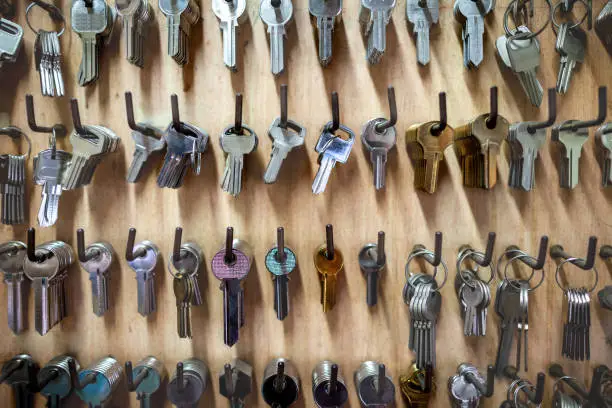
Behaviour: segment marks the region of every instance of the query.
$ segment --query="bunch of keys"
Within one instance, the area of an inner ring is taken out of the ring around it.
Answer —
[[[26,163],[31,153],[31,142],[28,136],[18,128],[13,126],[0,128],[0,135],[5,135],[14,140],[21,138],[25,139],[28,145],[28,152],[20,155],[6,154],[0,154],[0,182],[1,206],[1,222],[6,225],[23,224],[25,219],[25,193]]]
[[[135,245],[136,229],[130,227],[126,250],[126,259],[130,268],[136,273],[138,311],[144,318],[156,311],[155,279],[155,272],[159,256],[159,251],[156,245],[150,241],[143,241]]]
[[[316,26],[318,34],[318,55],[321,66],[325,67],[331,63],[332,57],[332,37],[335,26],[341,21],[342,16],[343,0],[309,0],[309,11],[312,17],[312,21]]]
[[[10,241],[0,245],[0,269],[4,274],[3,280],[7,287],[7,315],[8,326],[14,334],[20,334],[24,329],[24,320],[26,304],[27,284],[25,277],[23,266],[26,253],[26,246],[23,242],[17,241]]]
[[[113,262],[114,252],[112,245],[106,242],[96,242],[85,248],[84,239],[84,229],[77,229],[77,246],[78,258],[83,269],[88,273],[92,289],[92,304],[94,314],[99,317],[103,316],[109,308],[109,302],[110,278],[109,273],[110,267]]]
[[[11,21],[0,17],[0,69],[4,62],[14,63],[18,58],[23,39],[23,30],[21,26]]]

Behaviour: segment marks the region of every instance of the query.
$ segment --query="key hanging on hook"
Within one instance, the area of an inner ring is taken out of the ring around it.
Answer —
[[[243,125],[243,95],[240,93],[236,93],[235,98],[235,111],[234,130],[238,135],[243,133],[242,123]]]
[[[595,119],[587,121],[578,121],[564,125],[559,128],[560,131],[564,131],[568,130],[574,132],[578,130],[600,125],[605,121],[607,114],[607,86],[600,86],[598,89],[598,117]]]
[[[80,227],[77,231],[77,246],[78,258],[80,262],[85,263],[89,261],[94,258],[98,257],[100,255],[100,251],[95,248],[91,248],[86,251],[85,247],[84,230]]]
[[[545,235],[541,237],[538,253],[537,259],[533,260],[532,257],[528,257],[522,256],[516,259],[535,270],[541,270],[544,266],[546,258],[548,246],[548,236]],[[520,247],[513,245],[507,248],[505,251],[510,253],[509,256],[513,257],[519,255]]]
[[[597,249],[597,237],[591,236],[588,242],[587,253],[586,258],[580,258],[573,260],[569,261],[574,265],[584,270],[591,270],[594,265]],[[557,244],[550,247],[550,256],[555,259],[559,259],[566,260],[574,258],[566,252],[562,246]]]
[[[34,103],[32,94],[26,94],[26,112],[27,116],[28,124],[31,130],[38,133],[55,133],[56,136],[62,137],[67,134],[67,130],[65,126],[61,124],[56,124],[51,127],[40,126],[37,124],[34,109]]]
[[[41,263],[52,257],[53,255],[51,251],[47,251],[44,255],[39,255],[35,252],[36,247],[35,228],[29,228],[27,234],[27,247],[26,254],[27,252],[27,257],[30,262]]]
[[[556,92],[555,88],[548,88],[548,119],[543,122],[532,122],[527,126],[527,130],[531,135],[535,134],[537,130],[546,128],[551,126],[555,123],[557,115],[556,96]]]
[[[497,86],[490,87],[490,111],[485,123],[486,123],[488,129],[493,129],[497,126],[498,110],[498,90]]]
[[[387,90],[390,114],[390,118],[379,123],[375,127],[376,132],[381,133],[387,129],[393,127],[397,122],[397,112],[396,99],[394,90],[394,86],[389,86]]]
[[[439,231],[435,233],[435,245],[434,254],[433,258],[430,254],[423,254],[423,257],[431,266],[436,267],[440,265],[442,259],[441,255],[442,251],[442,243],[443,237],[442,232]],[[419,244],[414,246],[413,252],[417,250],[427,250],[423,245]]]
[[[339,106],[338,93],[336,92],[332,92],[331,96],[332,116],[332,125],[331,132],[335,132],[339,129],[340,125],[340,119]]]
[[[171,97],[171,103],[172,121],[172,125],[176,131],[180,131],[181,129],[181,125],[179,108],[178,103],[178,98],[176,94],[172,94]]]
[[[143,246],[134,250],[135,241],[136,233],[137,232],[135,228],[130,228],[126,248],[126,261],[130,262],[137,258],[144,257],[146,254],[146,250]]]
[[[82,380],[80,379],[76,368],[76,362],[72,357],[68,362],[68,367],[73,387],[76,390],[82,390],[89,385],[95,383],[97,375],[93,372],[90,372],[85,375]]]
[[[435,136],[439,136],[444,130],[447,126],[447,114],[446,93],[441,91],[439,94],[439,104],[440,118],[439,123],[434,124],[431,128],[431,134]]]
[[[495,377],[495,369],[493,365],[488,365],[487,370],[487,375],[486,382],[482,383],[472,372],[466,372],[464,375],[465,380],[476,388],[481,395],[488,398],[492,397],[494,393]]]
[[[541,404],[544,396],[545,374],[541,372],[537,374],[537,380],[535,388],[535,391],[532,391],[531,387],[523,387],[522,390],[526,396],[533,404],[537,405]],[[505,376],[509,379],[513,381],[521,380],[522,379],[518,376],[516,368],[511,366],[506,366],[503,372]]]
[[[175,263],[179,261],[181,257],[181,255],[182,233],[183,231],[181,227],[177,227],[175,231],[175,234],[173,248],[173,263]]]
[[[138,125],[135,120],[134,114],[133,105],[132,93],[128,91],[129,92],[125,92],[125,98],[126,112],[128,124],[131,129],[142,134],[151,136],[155,136],[153,129],[148,127]]]
[[[491,264],[492,260],[494,246],[496,238],[495,232],[490,232],[488,235],[486,250],[485,249],[484,257],[479,253],[472,251],[469,256],[470,259],[477,264],[483,267],[487,267]]]
[[[125,366],[126,379],[127,387],[129,392],[134,392],[140,385],[149,375],[149,368],[145,367],[141,370],[135,378],[133,375],[133,369],[131,361],[126,361]]]

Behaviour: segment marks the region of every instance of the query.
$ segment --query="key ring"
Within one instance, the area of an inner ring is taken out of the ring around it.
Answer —
[[[528,388],[534,392],[535,392],[536,388],[534,385],[527,381],[524,381],[522,384],[517,387],[514,391],[514,399],[513,397],[514,406],[518,407],[522,405],[523,404],[519,405],[518,400],[518,393],[524,388]],[[531,400],[528,399],[528,401],[527,405],[533,405],[537,407],[541,407],[541,404],[536,404],[538,405],[533,404]]]
[[[193,273],[188,273],[190,272],[183,273],[177,270],[177,273],[173,272],[173,269],[178,269],[174,267],[173,261],[173,257],[172,253],[169,257],[167,265],[169,273],[174,278],[178,277],[177,276],[177,275],[181,275],[189,277],[197,276],[199,269],[200,265],[197,265]],[[183,251],[183,249],[180,250]]]
[[[521,378],[516,378],[518,379],[513,380],[508,387],[507,392],[506,398],[507,400],[511,400],[514,393],[514,388],[526,382],[527,381]]]
[[[563,265],[567,263],[572,263],[578,260],[584,260],[580,258],[572,257],[574,258],[569,258],[565,259],[558,264],[556,269],[555,278],[557,284],[561,290],[566,294],[569,288],[564,288],[561,284],[559,278],[560,272]],[[594,265],[591,269],[595,275],[595,282],[591,289],[587,293],[592,293],[596,287],[598,283],[599,276],[597,268]]]
[[[474,288],[477,286],[470,281],[465,279],[462,272],[461,265],[468,256],[473,255],[480,257],[484,260],[485,256],[482,252],[478,252],[471,249],[466,249],[458,258],[456,265],[457,271],[462,281],[467,285],[472,288]],[[478,274],[478,267],[474,271],[477,278],[487,285],[493,280],[494,276],[494,266],[491,262],[488,267],[490,270],[490,278],[486,282],[482,280]]]
[[[30,157],[31,153],[32,146],[30,138],[20,129],[16,127],[12,126],[0,128],[0,135],[5,135],[11,137],[12,139],[16,139],[23,136],[28,144],[28,150],[26,154],[21,155],[26,161]]]
[[[541,34],[547,27],[551,20],[555,21],[554,20],[554,9],[550,0],[544,0],[548,6],[549,10],[549,17],[546,21],[544,25],[538,30],[534,32],[528,33],[524,33],[512,34],[509,28],[508,20],[512,9],[518,2],[520,0],[513,0],[508,6],[504,14],[503,20],[503,24],[506,36],[514,40],[526,40],[534,38]],[[577,0],[583,2],[585,0]],[[515,27],[516,30],[519,27]]]
[[[46,3],[41,0],[33,0],[26,9],[25,16],[28,27],[36,34],[37,34],[41,31],[36,29],[32,26],[30,21],[29,16],[31,10],[34,6],[38,6],[47,12],[53,21],[57,22],[61,22],[62,26],[61,30],[58,32],[57,36],[60,37],[65,31],[66,22],[64,16],[59,8],[53,4]]]
[[[506,281],[517,290],[521,290],[520,286],[516,284],[516,280],[512,279],[509,279],[507,275],[508,271],[508,266],[513,262],[520,259],[526,258],[530,258],[535,260],[534,258],[528,255],[523,253],[515,256],[509,259],[506,264],[504,268],[504,280]],[[543,269],[541,269],[542,273],[541,279],[536,286],[527,288],[529,292],[533,291],[541,286],[544,280],[545,274]],[[532,268],[532,275],[525,281],[530,282],[534,275],[536,271]]]
[[[496,266],[496,273],[499,279],[504,279],[502,275],[500,270],[500,266],[504,257],[506,257],[510,260],[507,262],[511,262],[509,257],[508,254],[510,252],[514,253],[518,253],[522,255],[526,258],[528,258],[535,261],[535,258],[534,258],[530,256],[525,252],[521,250],[517,250],[511,249],[513,250],[507,250],[501,254],[497,261]],[[530,281],[533,277],[535,274],[535,270],[532,269],[532,272],[530,276],[527,280]]]
[[[406,262],[405,271],[405,278],[407,283],[414,289],[416,289],[414,285],[409,281],[410,273],[409,266],[413,259],[427,255],[436,256],[433,252],[429,250],[424,249],[412,252],[409,256]],[[442,282],[436,289],[432,289],[432,292],[439,292],[441,288],[445,285],[448,277],[448,269],[446,264],[442,259],[440,263],[442,265],[444,272],[444,278]],[[436,279],[438,267],[434,267],[434,272],[432,276],[432,280]]]
[[[557,392],[558,390],[559,384],[561,381],[568,380],[572,380],[577,382],[576,378],[571,376],[565,375],[563,376],[558,378],[553,384],[553,389],[552,387],[553,393],[553,394]],[[583,389],[585,388],[584,386]]]
[[[577,2],[582,3],[585,7],[585,13],[581,19],[576,23],[575,23],[568,28],[572,29],[581,25],[587,18],[591,12],[591,8],[585,0],[574,0]],[[552,8],[551,13],[551,18],[554,28],[559,29],[561,25],[556,21],[555,16],[557,9],[562,5],[562,0],[561,0]]]

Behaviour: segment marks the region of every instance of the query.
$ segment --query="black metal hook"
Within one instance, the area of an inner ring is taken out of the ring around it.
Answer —
[[[596,119],[588,121],[578,121],[564,125],[559,128],[560,131],[564,131],[568,130],[574,132],[580,129],[582,129],[600,125],[605,121],[607,114],[607,86],[600,86],[598,89],[598,115]]]
[[[330,395],[336,392],[337,388],[338,380],[338,374],[339,368],[337,364],[332,364],[331,366],[331,370],[330,377],[327,389],[327,394]]]
[[[281,4],[281,0],[271,0],[271,3],[272,7],[277,8],[279,8]]]
[[[326,251],[325,255],[328,260],[333,260],[335,256],[335,252],[333,236],[333,228],[332,224],[327,224],[326,227]]]
[[[82,381],[79,378],[78,373],[76,369],[76,361],[71,357],[68,361],[68,367],[72,385],[75,390],[82,390],[89,385],[94,383],[96,380],[97,374],[93,372],[87,373],[84,377]]]
[[[281,263],[285,262],[286,260],[285,247],[284,232],[284,228],[282,227],[278,227],[277,230],[277,250],[276,259]]]
[[[79,108],[77,98],[71,98],[71,113],[72,117],[73,125],[77,133],[81,135],[88,135],[89,133],[82,125]]]
[[[545,235],[541,237],[539,249],[537,259],[535,261],[527,257],[522,257],[516,258],[520,261],[532,268],[532,269],[539,270],[543,268],[545,263],[547,253],[548,243],[548,236]],[[506,251],[512,253],[520,249],[516,246],[509,246]]]
[[[224,371],[225,387],[227,394],[231,399],[234,393],[233,380],[233,373],[232,368],[230,364],[225,364],[224,367]]]
[[[485,123],[488,129],[493,129],[497,126],[498,112],[498,90],[497,86],[490,87],[490,111]]]
[[[50,251],[44,255],[37,255],[35,250],[36,248],[35,228],[29,228],[27,234],[27,249],[26,251],[28,260],[31,262],[41,263],[52,257],[54,255]]]
[[[176,373],[177,391],[182,392],[185,388],[184,367],[183,363],[182,362],[178,362],[176,368]]]
[[[385,247],[385,235],[384,231],[379,231],[378,233],[377,250],[377,265],[381,265],[385,264],[386,260]]]
[[[37,386],[36,388],[38,392],[43,389],[50,383],[59,377],[60,373],[58,369],[54,368],[51,369],[46,371],[44,376],[41,379],[37,378]]]
[[[26,94],[26,111],[28,124],[31,130],[38,133],[55,133],[56,136],[62,137],[67,134],[67,130],[65,126],[61,124],[56,124],[51,127],[44,127],[37,124],[35,115],[34,110],[34,103],[32,94]]]
[[[127,387],[129,392],[134,392],[139,387],[142,382],[149,374],[149,368],[144,367],[135,378],[133,375],[133,369],[131,361],[126,361],[125,366],[126,377]]]
[[[3,371],[1,375],[0,376],[0,384],[4,382],[14,374],[14,373],[22,368],[25,362],[23,359],[19,358],[15,359],[13,359],[9,361],[3,369],[2,371]],[[4,368],[8,366],[6,369]]]
[[[588,243],[586,259],[580,259],[569,261],[576,266],[584,270],[588,270],[592,269],[595,261],[597,246],[597,237],[591,236]],[[550,249],[550,257],[557,259],[559,258],[568,259],[573,257],[563,250],[565,249],[561,245],[553,245]]]
[[[273,383],[275,390],[277,393],[281,393],[286,386],[285,379],[285,366],[284,362],[281,361],[277,363],[277,371],[275,379]]]
[[[179,111],[178,98],[176,94],[171,94],[171,105],[172,121],[172,125],[175,130],[179,131],[181,128],[180,113]]]
[[[225,264],[232,264],[236,259],[235,253],[234,255],[233,251],[233,234],[234,232],[233,227],[229,226],[226,230],[225,250],[225,254],[224,259]]]
[[[129,92],[125,92],[125,99],[127,119],[129,127],[133,130],[141,133],[145,135],[154,136],[154,131],[150,128],[138,125],[135,120],[134,114],[133,105],[132,93],[128,91]]]
[[[541,372],[537,374],[537,380],[535,390],[535,392],[527,388],[523,388],[522,390],[529,400],[536,405],[540,404],[542,401],[544,396],[545,374]],[[513,381],[520,379],[520,377],[518,376],[516,368],[512,366],[506,366],[503,372],[506,377]]]
[[[612,246],[608,245],[602,245],[600,248],[599,254],[602,259],[606,261],[610,258],[612,257]]]
[[[543,122],[531,122],[527,127],[527,131],[531,134],[535,134],[537,130],[546,128],[551,126],[555,123],[557,115],[556,94],[556,88],[548,88],[548,119]]]
[[[446,92],[439,92],[439,103],[440,119],[439,123],[434,124],[431,128],[430,131],[433,136],[439,136],[444,130],[447,126],[447,113],[446,96]]]
[[[375,125],[375,131],[381,133],[387,129],[394,126],[397,122],[397,110],[395,94],[393,86],[389,86],[387,92],[388,90],[388,98],[390,114],[390,118]]]
[[[442,233],[439,231],[435,233],[435,242],[434,257],[428,254],[424,254],[423,257],[428,263],[434,267],[438,267],[441,262],[442,258],[441,254],[442,252],[442,247],[443,237]],[[423,245],[416,245],[412,251],[419,250],[427,250]]]
[[[288,88],[286,84],[282,84],[280,88],[280,121],[279,126],[283,129],[287,129],[288,113]]]
[[[487,267],[491,264],[493,253],[494,246],[496,238],[496,233],[491,231],[488,235],[486,250],[483,258],[479,256],[472,252],[469,257],[474,262],[483,267]]]
[[[84,230],[80,227],[77,231],[77,246],[78,258],[80,262],[84,263],[89,261],[94,258],[98,257],[100,255],[100,251],[95,248],[91,248],[86,251],[85,247]]]
[[[487,375],[486,382],[482,383],[473,373],[469,372],[464,375],[465,380],[473,385],[479,392],[483,396],[489,398],[494,394],[495,376],[495,369],[493,365],[489,365],[487,368]]]
[[[331,131],[334,132],[338,130],[340,126],[340,121],[339,104],[338,93],[336,92],[332,92],[331,96],[332,118],[332,126]]]
[[[235,100],[235,110],[234,131],[238,134],[242,134],[243,114],[243,95],[240,93],[236,93]]]
[[[176,262],[180,260],[181,255],[180,255],[182,240],[182,233],[183,231],[181,227],[177,227],[175,231],[175,234],[173,248],[173,262]]]
[[[133,261],[134,259],[142,257],[146,255],[146,249],[142,247],[138,248],[134,251],[136,232],[137,232],[135,228],[130,228],[129,231],[127,243],[126,248],[126,260],[129,262]]]
[[[386,387],[382,386],[381,386],[386,376],[386,367],[384,364],[380,363],[378,366],[376,377],[377,380],[374,382],[375,390],[379,395],[383,393]]]
[[[433,367],[431,364],[427,364],[424,370],[425,377],[424,378],[424,387],[423,391],[427,394],[431,392],[433,385]]]

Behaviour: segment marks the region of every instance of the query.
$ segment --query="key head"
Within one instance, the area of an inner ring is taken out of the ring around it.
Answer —
[[[0,245],[0,271],[9,274],[14,274],[23,271],[23,266],[26,253],[26,246],[23,242],[17,241],[10,241]]]
[[[419,145],[425,155],[429,153],[439,155],[443,158],[443,153],[446,148],[452,144],[454,135],[454,129],[447,125],[438,136],[433,135],[432,128],[441,122],[433,121],[421,124],[410,126],[406,132],[406,137],[407,143]]]
[[[291,361],[283,358],[275,358],[265,367],[263,382],[261,391],[265,402],[272,407],[286,408],[294,404],[297,400],[299,396],[299,378],[296,370]],[[282,366],[282,376],[279,374]]]
[[[205,390],[206,386],[198,376],[186,370],[184,373],[184,387],[180,390],[177,378],[173,378],[168,384],[167,389],[167,396],[169,401],[173,404],[179,407],[184,407],[196,406]]]
[[[595,139],[598,144],[605,150],[604,154],[608,155],[612,154],[612,121],[599,127],[595,133]]]
[[[179,259],[174,259],[174,256],[171,252],[169,256],[170,262],[168,263],[180,273],[192,276],[197,274],[201,265],[203,258],[203,252],[197,243],[187,242],[181,246]]]
[[[115,3],[117,13],[123,17],[128,17],[136,15],[137,12],[143,3],[143,0],[116,0]]]
[[[262,0],[260,4],[260,18],[269,26],[285,26],[293,19],[293,5],[291,0],[280,0],[280,5],[276,9],[272,4],[272,0]]]
[[[284,146],[290,150],[304,145],[306,134],[306,128],[305,128],[292,120],[287,120],[287,129],[280,128],[280,117],[277,117],[271,125],[268,131],[268,135],[275,145],[279,145]]]
[[[50,361],[46,366],[42,368],[38,376],[39,380],[45,378],[54,372],[57,373],[57,377],[48,383],[45,387],[40,390],[40,393],[46,397],[57,396],[61,399],[67,398],[73,390],[71,373],[68,364],[68,360],[74,360],[76,371],[80,370],[80,366],[78,362],[70,356],[64,355],[56,357]]]
[[[407,5],[406,12],[407,18],[410,23],[415,24],[421,21],[426,21],[430,24],[438,23],[439,17],[439,0],[425,0],[426,7],[421,7],[419,4],[419,0],[407,0]]]
[[[564,35],[559,37],[556,46],[557,51],[562,55],[566,55],[576,62],[582,63],[584,60],[586,49],[587,40],[585,31],[580,26],[574,27],[569,26],[570,23],[561,24],[566,26]]]
[[[223,369],[218,376],[219,380],[219,390],[220,394],[229,399],[235,398],[242,400],[251,393],[252,389],[253,368],[250,364],[238,359],[234,359],[231,363],[231,384],[228,384],[228,379]]]
[[[104,0],[92,0],[92,4],[91,8],[87,8],[85,0],[78,0],[73,2],[71,10],[71,22],[73,31],[80,33],[85,33],[101,35],[108,30],[109,20],[109,9]]]
[[[521,145],[523,151],[527,151],[531,149],[537,151],[544,145],[546,138],[546,129],[537,129],[533,134],[528,131],[529,126],[536,122],[520,122],[510,126],[509,133],[514,135],[514,139]]]
[[[378,250],[377,244],[369,243],[360,250],[358,258],[360,267],[364,274],[373,273],[373,272],[378,273],[384,270],[386,263],[378,264]]]
[[[53,279],[60,271],[60,261],[57,256],[53,256],[41,262],[32,262],[26,257],[24,260],[24,274],[31,280],[42,278],[45,278],[49,280]],[[48,250],[37,249],[35,253],[37,257],[48,254]]]
[[[515,72],[528,72],[537,69],[540,65],[541,59],[539,42],[536,37],[528,39],[516,39],[512,37],[507,39],[506,44],[506,50],[510,64],[510,68]],[[517,33],[528,33],[529,31],[522,26],[517,28]],[[464,0],[468,2],[472,0]]]
[[[376,130],[376,126],[386,120],[383,118],[376,118],[367,122],[362,129],[361,138],[363,146],[370,152],[376,148],[381,148],[387,151],[391,150],[396,144],[396,130],[394,126],[388,128],[381,132]]]
[[[162,151],[166,146],[166,142],[164,138],[164,133],[159,129],[153,126],[149,125],[145,123],[138,123],[138,125],[147,129],[151,132],[154,136],[144,134],[140,132],[136,131],[132,131],[131,135],[137,150],[138,149],[142,150],[150,154],[154,152]]]
[[[180,15],[186,10],[189,5],[189,0],[159,0],[159,9],[166,15]]]
[[[384,370],[384,366],[374,361],[366,361],[355,371],[354,378],[355,384],[360,402],[362,407],[385,407],[390,406],[395,399],[395,387],[392,378],[386,374],[386,370]],[[380,376],[379,366],[383,368],[383,377]]]
[[[2,366],[2,375],[6,374],[21,361],[21,365],[5,380],[5,384],[10,386],[21,385],[27,386],[29,392],[35,392],[37,387],[36,379],[39,369],[38,365],[29,354],[18,354]]]
[[[281,262],[280,260],[278,249],[279,248],[275,247],[270,250],[267,254],[265,259],[265,263],[268,270],[272,275],[277,276],[289,275],[290,273],[294,271],[297,265],[297,261],[295,253],[291,249],[287,247],[284,248],[285,260]]]
[[[96,407],[101,406],[111,397],[113,390],[112,384],[106,376],[101,373],[86,369],[79,372],[78,377],[80,382],[83,382],[89,374],[94,374],[94,380],[82,389],[75,389],[80,398],[90,406]]]
[[[569,120],[561,123],[553,127],[551,133],[551,140],[562,143],[567,149],[571,148],[576,149],[579,153],[583,145],[588,138],[588,128],[577,129],[576,131],[569,129],[561,129],[564,125],[568,125],[579,121],[575,120]]]
[[[343,0],[309,0],[309,11],[311,15],[317,18],[337,18],[341,16],[342,12],[343,4]]]
[[[161,386],[163,379],[163,373],[158,370],[142,365],[137,365],[133,370],[133,376],[136,377],[144,370],[148,370],[148,374],[139,385],[136,389],[135,392],[139,394],[151,395],[157,392]]]
[[[238,20],[239,25],[244,19],[248,18],[245,12],[246,8],[246,0],[233,0],[229,1],[225,0],[212,0],[212,8],[214,13],[218,19],[222,22]]]
[[[176,273],[174,277],[173,282],[173,289],[176,300],[177,306],[184,305],[184,304],[189,305],[193,296],[193,289],[192,282],[187,276],[180,273]]]
[[[245,246],[243,241],[236,239],[233,242],[233,247],[234,261],[228,264],[225,261],[225,247],[216,253],[211,262],[211,269],[215,277],[220,280],[233,279],[241,280],[247,277],[251,267],[252,258],[248,255],[249,251]]]
[[[481,396],[475,386],[467,381],[463,375],[453,375],[449,380],[448,387],[449,393],[453,399],[463,404],[477,403],[480,401]],[[480,376],[476,371],[475,375],[481,380]]]
[[[92,250],[96,250],[100,254],[85,262],[81,262],[81,266],[84,270],[90,274],[103,273],[109,270],[111,265],[113,261],[113,250],[112,246],[108,243],[102,242],[98,242],[91,245],[87,248],[86,253]]]
[[[501,145],[503,141],[507,136],[509,131],[509,122],[502,115],[497,115],[496,126],[490,129],[487,123],[490,114],[484,114],[479,116],[470,123],[472,136],[478,140],[482,149],[481,154],[487,154],[491,149],[498,153],[501,149]]]
[[[386,11],[390,12],[394,8],[396,4],[396,0],[361,0],[361,5],[362,9],[366,9],[372,11],[376,10],[379,11]],[[387,17],[388,20],[390,18],[390,14]]]
[[[224,152],[230,154],[245,155],[255,151],[258,145],[258,138],[255,132],[251,129],[243,124],[241,133],[236,132],[233,125],[225,128],[220,137],[220,143]]]
[[[351,129],[341,124],[339,128],[340,132],[336,131],[335,133],[331,131],[333,123],[330,120],[324,127],[315,147],[315,151],[321,155],[325,155],[331,157],[338,162],[343,163],[347,161],[354,143],[355,135]]]
[[[454,4],[454,11],[455,17],[461,21],[466,21],[464,20],[470,17],[477,17],[479,16],[483,18],[493,10],[495,6],[495,0],[480,0],[476,1],[470,0],[456,0]]]
[[[466,284],[463,284],[460,289],[459,294],[461,302],[464,306],[468,307],[475,308],[479,307],[482,303],[485,297],[482,287],[476,284],[473,287]]]
[[[323,244],[318,248],[317,248],[314,254],[314,261],[315,267],[320,275],[325,276],[336,277],[343,269],[343,257],[342,253],[338,248],[334,248],[334,256],[331,260],[327,258],[327,244]]]
[[[51,149],[47,149],[40,152],[34,159],[34,179],[37,184],[41,185],[46,181],[57,184],[62,183],[62,177],[72,157],[71,154],[57,149],[53,158],[53,153]]]
[[[134,246],[134,252],[141,248],[145,250],[145,255],[141,257],[135,257],[132,261],[128,261],[128,265],[136,272],[145,272],[146,273],[154,271],[156,267],[159,255],[159,251],[156,245],[149,241],[143,241]]]

